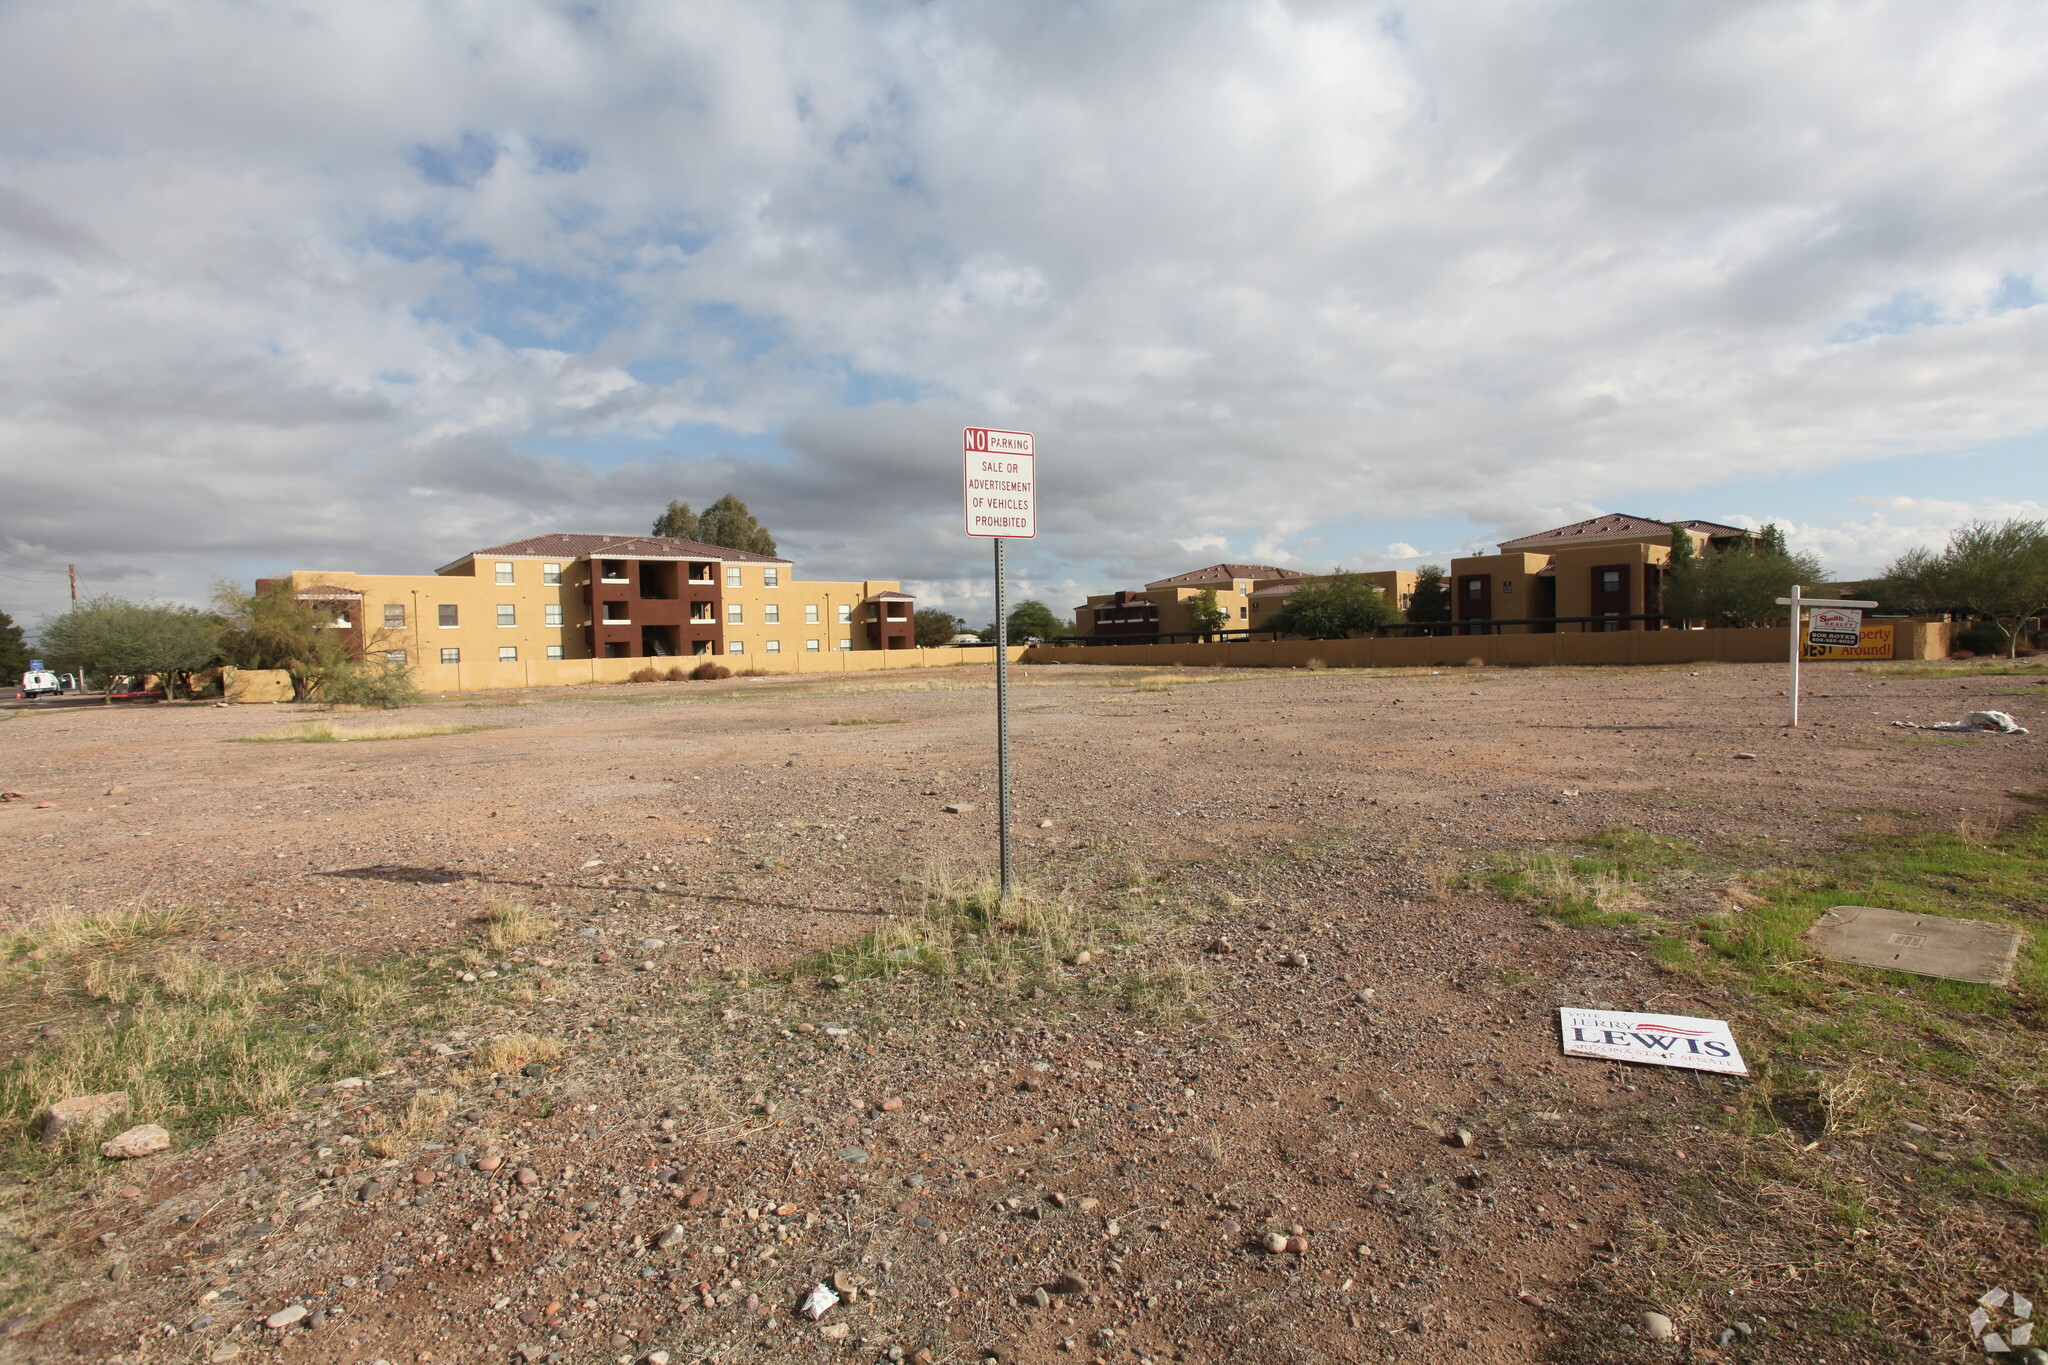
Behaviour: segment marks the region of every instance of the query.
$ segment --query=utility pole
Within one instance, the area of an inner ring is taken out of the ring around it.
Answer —
[[[76,572],[75,564],[67,564],[70,590],[70,600],[75,604],[78,599]]]

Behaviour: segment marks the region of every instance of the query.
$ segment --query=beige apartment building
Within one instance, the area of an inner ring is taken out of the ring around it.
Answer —
[[[797,579],[790,560],[664,537],[552,533],[469,552],[428,575],[375,575],[333,570],[297,570],[291,576],[300,598],[322,604],[357,648],[422,671],[430,684],[447,679],[442,669],[458,670],[596,659],[676,660],[721,655],[736,669],[756,660],[772,670],[780,656],[912,648],[914,600],[893,580],[822,581]]]
[[[1569,632],[1664,628],[1668,623],[1657,620],[1628,621],[1622,618],[1661,612],[1663,576],[1671,554],[1672,524],[1618,512],[1500,543],[1497,554],[1452,559],[1447,576],[1454,623],[1539,619],[1544,623],[1486,627],[1474,623],[1465,633]],[[1696,551],[1747,539],[1752,533],[1742,528],[1697,520],[1676,523],[1691,535]],[[1549,622],[1549,618],[1616,618],[1607,620]]]
[[[1083,636],[1143,636],[1192,632],[1187,601],[1207,589],[1215,589],[1218,606],[1226,613],[1223,631],[1251,630],[1252,598],[1261,590],[1310,578],[1305,572],[1268,565],[1221,563],[1148,583],[1143,589],[1091,595],[1076,611],[1076,634]]]
[[[1301,587],[1329,581],[1331,575],[1317,575],[1264,588],[1250,595],[1248,619],[1251,630],[1268,630],[1273,617],[1285,605],[1287,598]],[[1376,571],[1353,574],[1357,578],[1379,590],[1404,614],[1411,605],[1418,575],[1411,571]]]

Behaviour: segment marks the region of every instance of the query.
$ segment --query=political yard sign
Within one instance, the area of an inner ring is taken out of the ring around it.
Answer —
[[[1727,1023],[1719,1020],[1607,1010],[1564,1007],[1559,1010],[1563,1049],[1566,1054],[1740,1075],[1749,1074]]]

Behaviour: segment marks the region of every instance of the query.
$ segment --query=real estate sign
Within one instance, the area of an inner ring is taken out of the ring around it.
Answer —
[[[1852,608],[1816,607],[1809,613],[1808,642],[1814,646],[1855,648],[1860,642],[1862,611]]]
[[[1809,632],[1803,644],[1802,655],[1804,659],[1821,661],[1854,659],[1871,660],[1888,660],[1896,657],[1895,651],[1897,626],[1891,622],[1865,623],[1861,628],[1857,642],[1851,645],[1830,645],[1817,643]]]

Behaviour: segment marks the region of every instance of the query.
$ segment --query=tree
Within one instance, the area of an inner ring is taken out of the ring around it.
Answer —
[[[700,520],[688,503],[672,500],[654,522],[651,535],[693,541],[701,541]]]
[[[1442,565],[1425,564],[1418,567],[1416,584],[1411,594],[1406,619],[1410,622],[1447,622],[1451,620],[1451,597]]]
[[[1698,556],[1691,532],[1678,523],[1672,523],[1670,527],[1672,538],[1670,557],[1665,568],[1666,573],[1676,572],[1695,561]]]
[[[271,581],[253,593],[243,593],[237,585],[224,581],[215,582],[212,606],[218,623],[214,644],[223,661],[240,669],[288,671],[292,676],[296,695],[303,700],[314,678],[348,661],[344,641],[329,626],[328,618],[299,597],[292,578]]]
[[[1702,620],[1713,626],[1736,627],[1753,626],[1786,619],[1788,609],[1775,601],[1796,584],[1809,585],[1825,581],[1827,574],[1817,557],[1785,549],[1782,530],[1771,525],[1756,537],[1709,548],[1680,565],[1675,558],[1664,575],[1662,610],[1668,618],[1678,621]]]
[[[1293,590],[1267,627],[1277,633],[1303,636],[1313,639],[1339,639],[1399,622],[1403,616],[1386,595],[1358,575],[1339,569],[1327,579],[1307,583]]]
[[[1223,627],[1228,622],[1228,611],[1218,604],[1217,591],[1211,587],[1202,589],[1184,600],[1183,604],[1188,614],[1190,630],[1206,638]]]
[[[2000,523],[1976,522],[1955,531],[1943,552],[1917,549],[1900,556],[1872,586],[1872,595],[1889,606],[1923,612],[1963,609],[1992,620],[2006,638],[2009,656],[2016,656],[2028,619],[2048,609],[2048,522],[2013,519]]]
[[[1060,637],[1071,633],[1071,626],[1057,618],[1047,605],[1037,599],[1026,599],[1010,612],[1007,622],[1008,638],[1013,643],[1032,638],[1043,640]]]
[[[21,629],[6,612],[0,610],[0,681],[11,683],[18,682],[21,675],[27,671],[30,655]]]
[[[774,538],[757,520],[742,501],[728,493],[707,508],[698,519],[696,539],[709,544],[773,557],[778,554]]]
[[[57,667],[100,677],[158,675],[163,679],[167,695],[175,696],[175,674],[203,667],[217,656],[213,638],[217,624],[209,615],[192,608],[162,603],[135,603],[103,594],[78,603],[43,627],[40,642],[46,658]]]
[[[965,624],[961,619],[939,608],[917,608],[913,614],[913,630],[915,642],[919,647],[935,647],[947,645]]]

